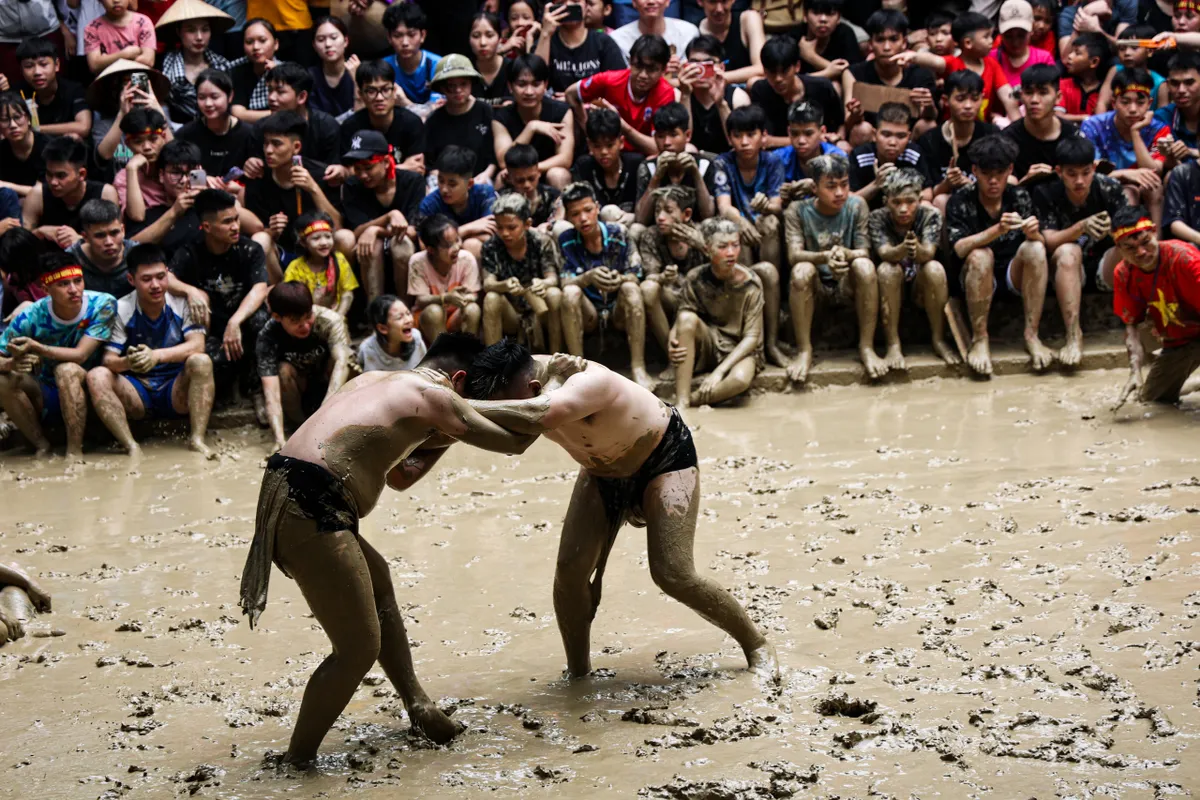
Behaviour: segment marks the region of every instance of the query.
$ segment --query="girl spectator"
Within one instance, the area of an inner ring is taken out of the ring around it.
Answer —
[[[255,18],[248,21],[243,31],[243,43],[244,57],[232,62],[229,72],[234,84],[234,96],[233,115],[246,122],[258,122],[270,114],[268,107],[268,89],[265,73],[277,63],[275,57],[280,46],[274,25],[266,19]]]
[[[511,102],[508,86],[510,81],[510,61],[499,51],[501,26],[499,17],[486,11],[475,15],[470,36],[470,42],[474,64],[481,77],[475,83],[473,91],[474,96],[495,106]]]
[[[239,169],[248,156],[246,150],[252,134],[252,126],[233,116],[231,112],[234,89],[233,82],[228,73],[215,69],[210,69],[201,73],[195,83],[199,114],[197,118],[180,129],[175,136],[198,145],[202,154],[201,164],[207,175],[209,188],[226,189],[226,181],[238,176],[230,170]]]
[[[504,16],[508,29],[508,35],[499,50],[509,57],[532,51],[541,31],[539,19],[541,15],[541,4],[534,0],[509,0],[504,11]]]
[[[318,21],[313,31],[313,48],[320,63],[309,68],[313,81],[313,87],[308,100],[308,107],[325,112],[341,121],[343,117],[353,112],[356,98],[355,74],[361,59],[356,55],[345,57],[349,42],[347,25],[338,17],[325,17]]]
[[[177,0],[159,20],[156,26],[160,33],[161,40],[176,46],[163,57],[162,72],[172,84],[169,105],[172,119],[177,123],[188,123],[199,115],[194,84],[199,75],[207,69],[229,70],[230,62],[210,48],[214,34],[221,34],[235,23],[230,16],[200,0]]]

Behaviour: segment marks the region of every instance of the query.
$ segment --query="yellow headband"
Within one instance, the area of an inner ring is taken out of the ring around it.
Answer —
[[[1150,87],[1140,84],[1130,84],[1122,89],[1114,88],[1114,94],[1117,95],[1134,92],[1140,92],[1145,94],[1148,96],[1152,96],[1152,90]]]
[[[46,274],[41,277],[41,282],[44,287],[48,287],[60,281],[66,280],[70,280],[83,277],[83,271],[80,266],[72,265]]]
[[[1200,10],[1200,5],[1194,0],[1179,0],[1175,3],[1174,7],[1176,11],[1183,10],[1189,10],[1195,12]]]
[[[1113,230],[1111,235],[1115,243],[1129,236],[1139,232],[1154,229],[1153,223],[1150,219],[1143,217],[1133,224]]]
[[[301,238],[303,239],[314,233],[321,232],[332,232],[331,224],[323,220],[316,220],[302,230]]]

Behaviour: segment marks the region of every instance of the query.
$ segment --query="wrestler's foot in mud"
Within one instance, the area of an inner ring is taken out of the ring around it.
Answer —
[[[978,338],[972,345],[967,355],[967,361],[970,367],[978,374],[982,376],[991,376],[993,371],[992,360],[991,362],[989,342],[987,338]]]
[[[885,376],[889,370],[889,365],[874,352],[873,348],[864,348],[860,350],[860,357],[864,366],[868,378],[872,380],[876,380]]]
[[[1082,357],[1082,334],[1069,334],[1067,341],[1063,347],[1059,351],[1057,357],[1058,361],[1065,367],[1072,368],[1076,367],[1081,363]]]
[[[946,364],[953,366],[961,364],[962,360],[954,346],[949,345],[944,339],[934,339],[932,343],[932,348],[937,356],[941,358]]]
[[[802,384],[806,382],[810,370],[812,358],[812,350],[803,350],[798,353],[794,361],[787,365],[787,376],[789,381]]]
[[[193,437],[189,439],[188,447],[192,451],[201,454],[206,460],[215,460],[217,457],[217,453],[207,446],[203,440],[197,437]]]
[[[1025,347],[1030,356],[1033,369],[1039,372],[1044,370],[1051,366],[1055,360],[1055,354],[1041,342],[1038,336],[1034,335],[1025,339]]]
[[[446,744],[464,730],[466,726],[453,720],[438,708],[431,700],[427,703],[415,704],[409,711],[409,716],[414,730],[425,737],[438,744]]]
[[[780,671],[777,654],[774,647],[769,642],[765,642],[747,654],[748,670],[773,681],[778,681],[780,677]]]
[[[631,369],[633,379],[637,384],[650,391],[653,391],[657,385],[657,380],[650,376],[645,367]]]
[[[888,347],[884,360],[889,371],[895,370],[898,371],[907,371],[907,365],[900,344],[896,344]]]

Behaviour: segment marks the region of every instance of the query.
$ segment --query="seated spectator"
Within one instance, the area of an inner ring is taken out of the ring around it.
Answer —
[[[500,49],[511,58],[531,53],[534,43],[540,32],[541,4],[533,0],[506,0],[501,11],[506,28],[503,32],[497,27],[496,31],[503,34]],[[499,22],[500,16],[495,18]]]
[[[476,166],[475,153],[465,148],[453,145],[444,149],[436,163],[438,188],[420,202],[418,216],[421,221],[438,214],[446,215],[455,223],[457,232],[463,239],[462,247],[478,261],[483,243],[494,233],[494,220],[492,214],[495,192],[490,183],[475,183],[473,177]],[[435,337],[426,337],[430,342]]]
[[[0,222],[0,228],[6,228],[0,237],[0,330],[21,311],[47,294],[39,278],[39,262],[42,254],[58,249],[56,244],[46,242],[19,225],[8,227]]]
[[[1188,242],[1158,241],[1155,226],[1145,208],[1127,206],[1111,219],[1112,235],[1122,258],[1114,273],[1114,311],[1126,326],[1125,340],[1129,355],[1130,375],[1118,402],[1118,408],[1132,394],[1141,402],[1177,403],[1185,383],[1200,364],[1200,348],[1197,344],[1200,328],[1196,321],[1200,318],[1200,251]],[[1148,318],[1163,346],[1146,375],[1142,375],[1145,353],[1137,326]]]
[[[171,262],[171,272],[190,289],[184,293],[191,305],[193,318],[207,329],[205,351],[213,362],[217,390],[222,391],[240,382],[246,383],[254,371],[254,355],[257,338],[268,317],[261,307],[268,292],[267,273],[263,249],[249,237],[242,237],[236,199],[223,190],[202,190],[195,198],[193,206],[200,219],[200,227],[205,236],[203,242],[186,246],[177,251]],[[255,401],[261,405],[261,396]]]
[[[104,14],[92,20],[82,32],[87,65],[93,75],[99,74],[118,60],[125,59],[137,62],[149,67],[154,67],[157,44],[157,38],[153,23],[149,17],[132,9],[134,5],[125,0],[101,0],[104,10]]]
[[[1038,65],[1024,71],[1021,80],[1022,100],[1026,114],[1008,126],[1003,133],[1019,145],[1013,175],[1023,184],[1049,179],[1054,173],[1057,146],[1062,140],[1080,136],[1078,126],[1060,119],[1056,111],[1060,98],[1058,68],[1052,65]]]
[[[138,107],[119,119],[119,129],[133,155],[121,170],[116,173],[114,183],[123,215],[132,222],[141,224],[145,220],[147,207],[164,205],[166,199],[159,173],[158,157],[168,140],[167,122],[161,113],[153,109]]]
[[[905,286],[910,284],[913,303],[926,311],[932,335],[932,349],[949,365],[962,363],[955,348],[946,343],[944,311],[948,297],[948,283],[945,269],[937,259],[942,229],[942,216],[937,210],[921,202],[923,179],[914,169],[902,168],[891,172],[882,184],[883,207],[869,213],[868,236],[872,256],[876,264],[880,298],[880,312],[887,343],[887,361],[889,369],[906,370],[899,334],[900,312],[903,304]]]
[[[384,62],[376,60],[362,63],[354,73],[362,106],[341,123],[340,153],[358,149],[352,146],[356,136],[368,130],[380,133],[393,148],[398,169],[425,174],[425,129],[421,118],[406,108],[396,103],[396,88],[391,67]]]
[[[412,226],[418,217],[418,209],[424,197],[425,181],[418,173],[397,168],[394,150],[381,133],[371,130],[362,132],[352,139],[343,159],[354,175],[342,187],[342,205],[345,215],[345,224],[350,227],[349,235],[342,231],[335,232],[335,243],[341,236],[340,251],[347,253],[347,243],[356,259],[365,284],[368,300],[374,300],[385,291],[385,261],[390,258],[396,291],[407,292],[409,261],[414,251],[415,230]]]
[[[1110,174],[1125,186],[1130,203],[1146,205],[1154,220],[1161,220],[1163,195],[1162,178],[1177,163],[1169,147],[1172,141],[1170,128],[1150,115],[1150,77],[1145,70],[1129,69],[1113,79],[1114,111],[1088,118],[1081,126],[1081,133],[1093,142],[1099,159],[1110,162],[1115,168]]]
[[[516,193],[506,193],[497,198],[494,208],[496,234],[483,245],[481,265],[483,297],[482,338],[485,344],[494,344],[506,335],[522,335],[532,349],[556,353],[562,350],[561,306],[562,294],[558,286],[558,266],[560,255],[553,239],[547,235],[531,229],[529,204],[525,197]]]
[[[732,111],[727,121],[727,129],[733,150],[718,156],[714,181],[718,214],[739,224],[743,246],[741,259],[753,262],[764,291],[764,346],[768,361],[778,366],[786,366],[791,362],[779,351],[777,340],[780,304],[779,287],[779,266],[782,262],[779,216],[782,212],[780,192],[783,182],[783,165],[775,154],[763,149],[767,126],[765,113],[759,105],[752,105]],[[772,265],[769,270],[763,264]]]
[[[85,289],[110,295],[119,300],[134,289],[127,277],[126,258],[129,252],[136,247],[136,243],[125,238],[125,228],[121,219],[120,209],[114,203],[101,199],[94,199],[86,202],[80,210],[80,218],[82,238],[66,250],[83,270]]]
[[[1082,292],[1096,293],[1111,291],[1113,270],[1120,257],[1111,238],[1112,219],[1128,204],[1120,182],[1109,176],[1095,174],[1095,146],[1086,138],[1066,139],[1058,145],[1056,179],[1038,185],[1033,191],[1033,198],[1043,230],[1045,244],[1053,268],[1055,292],[1066,332],[1066,343],[1058,354],[1058,361],[1066,367],[1077,367],[1082,359],[1083,339],[1079,316]]]
[[[1200,81],[1200,53],[1181,50],[1172,56],[1168,64],[1168,85],[1171,102],[1160,107],[1155,113],[1155,119],[1169,126],[1173,138],[1183,143],[1192,151],[1195,158],[1200,144]]]
[[[636,57],[634,51],[639,40],[649,36],[659,38],[675,53],[683,53],[688,43],[701,33],[699,29],[691,23],[680,19],[664,16],[668,6],[667,0],[633,0],[632,5],[638,16],[635,20],[621,26],[612,32],[612,38],[628,63],[632,65]]]
[[[289,263],[284,274],[284,281],[304,284],[309,289],[313,304],[320,307],[333,309],[338,316],[345,318],[354,302],[354,293],[360,286],[345,256],[335,250],[333,223],[329,215],[319,212],[312,212],[300,216],[294,223],[299,255]]]
[[[820,107],[807,101],[798,101],[791,106],[787,114],[787,131],[790,144],[776,151],[775,156],[783,163],[785,184],[803,180],[808,177],[805,168],[810,159],[823,154],[837,154],[841,152],[839,148],[825,140],[824,114]]]
[[[270,426],[277,451],[286,443],[285,420],[298,427],[348,380],[353,355],[344,319],[329,309],[314,305],[307,286],[294,282],[283,282],[273,287],[266,296],[272,319],[262,328],[256,346],[256,358]]]
[[[992,372],[988,331],[988,318],[995,293],[1000,291],[1021,299],[1024,309],[1024,341],[1035,371],[1042,371],[1053,363],[1055,356],[1040,340],[1038,333],[1046,289],[1048,268],[1045,242],[1031,197],[1025,188],[1008,184],[1018,147],[1011,139],[1001,135],[983,138],[972,145],[970,154],[975,182],[956,191],[947,203],[946,226],[953,264],[960,272],[972,328],[972,342],[967,358],[969,366],[980,376],[990,376]]]
[[[971,167],[968,148],[978,139],[998,133],[999,129],[990,123],[978,121],[978,111],[983,100],[984,83],[980,76],[969,70],[960,70],[947,75],[943,88],[943,96],[949,111],[949,121],[925,133],[916,144],[927,169],[933,173],[926,176],[932,187],[932,200],[938,211],[944,213],[946,202],[953,191],[970,183]]]
[[[608,107],[619,112],[626,149],[653,156],[657,151],[653,137],[652,118],[656,109],[675,100],[675,91],[663,76],[671,57],[670,51],[665,41],[656,35],[638,39],[631,51],[628,69],[595,74],[569,87],[566,91],[566,98],[577,120],[586,125],[587,114],[584,104]]]
[[[807,74],[817,74],[835,81],[840,80],[841,74],[848,66],[862,61],[864,56],[853,28],[842,20],[843,0],[811,0],[804,5],[804,22],[787,33],[798,41],[801,58],[801,71]]]
[[[44,149],[48,141],[47,136],[33,129],[28,106],[16,92],[2,92],[0,96],[0,186],[14,191],[23,199],[33,191],[35,185],[45,177]]]
[[[1110,110],[1112,102],[1112,78],[1126,69],[1133,68],[1148,69],[1153,82],[1151,107],[1156,110],[1168,104],[1170,100],[1169,86],[1165,78],[1157,72],[1149,70],[1150,49],[1141,47],[1134,42],[1116,46],[1117,62],[1115,67],[1107,72],[1093,113],[1102,113]],[[1158,33],[1152,25],[1140,23],[1131,27],[1122,32],[1122,40],[1139,39],[1151,39]],[[1171,120],[1164,120],[1169,126]]]
[[[130,61],[120,60],[99,75],[87,88],[85,92],[89,107],[93,110],[93,122],[90,141],[98,164],[113,161],[119,168],[129,156],[128,148],[122,148],[122,133],[119,127],[122,117],[136,108],[152,109],[166,117],[165,107],[170,95],[170,85],[163,74]]]
[[[119,300],[111,337],[104,352],[102,365],[89,370],[86,380],[96,414],[129,455],[140,455],[140,448],[130,431],[129,420],[174,418],[187,414],[191,422],[190,449],[214,460],[217,456],[204,441],[214,398],[213,362],[205,352],[205,327],[193,318],[186,299],[168,293],[169,273],[164,252],[155,245],[143,245],[130,252],[127,279],[135,290]]]
[[[110,185],[87,179],[87,151],[83,144],[72,137],[59,137],[49,141],[42,154],[46,165],[45,181],[35,186],[25,199],[23,206],[23,226],[62,248],[68,247],[80,239],[79,209],[90,199],[103,199],[117,204],[119,199],[116,189]]]
[[[420,106],[425,108],[409,108],[423,118],[428,115],[428,105],[438,99],[433,91],[432,82],[441,57],[423,49],[428,27],[426,16],[419,3],[405,3],[392,4],[383,15],[382,23],[395,54],[383,59],[394,70],[394,83],[400,87],[402,93],[395,98],[397,106],[404,108]]]
[[[175,4],[160,17],[156,25],[158,38],[167,44],[168,51],[163,58],[161,71],[171,83],[170,116],[176,124],[191,122],[200,116],[195,84],[199,76],[209,69],[228,71],[231,63],[210,47],[214,34],[222,34],[234,26],[234,20],[230,15],[199,0],[191,0],[187,3]]]
[[[434,88],[445,96],[445,103],[430,114],[426,124],[425,164],[436,164],[441,153],[449,147],[458,146],[475,154],[479,180],[493,181],[496,173],[495,160],[496,155],[492,131],[493,111],[490,105],[477,99],[471,94],[472,82],[479,75],[465,56],[450,54],[440,61],[434,77]]]
[[[629,226],[634,220],[633,210],[637,200],[636,185],[637,170],[644,157],[637,153],[624,151],[621,120],[616,112],[605,109],[595,109],[588,114],[586,129],[588,153],[577,159],[571,173],[573,180],[589,184],[601,206],[601,219]]]
[[[703,238],[694,225],[696,192],[684,186],[669,184],[653,191],[650,198],[654,201],[654,225],[643,228],[634,241],[640,255],[645,273],[642,290],[648,324],[665,353],[669,351],[670,318],[675,318],[684,281],[691,270],[707,263],[708,255]]]
[[[715,218],[704,222],[701,228],[707,249],[707,263],[688,271],[681,291],[678,316],[669,336],[668,354],[675,369],[676,404],[680,409],[723,402],[747,391],[756,373],[765,367],[762,325],[764,300],[762,286],[755,271],[738,263],[741,243],[738,227],[729,219]],[[708,373],[695,393],[690,389],[695,372]]]
[[[326,113],[340,121],[355,110],[356,84],[355,68],[360,64],[357,56],[345,57],[350,43],[348,29],[345,22],[337,16],[325,16],[317,21],[312,30],[312,46],[319,59],[319,65],[310,66],[308,70],[313,82],[308,104],[310,108]]]
[[[680,96],[679,101],[691,115],[686,128],[691,130],[692,143],[700,150],[715,153],[726,152],[730,147],[724,128],[724,121],[732,109],[750,104],[750,98],[746,91],[735,84],[726,73],[724,62],[724,48],[714,37],[702,35],[690,42],[686,52],[687,62],[682,65],[678,77]],[[705,75],[710,63],[712,76]]]
[[[881,10],[873,13],[867,20],[865,26],[874,58],[849,67],[842,75],[846,136],[853,147],[868,141],[876,123],[876,113],[863,111],[861,103],[854,95],[855,83],[897,87],[910,90],[910,101],[918,111],[917,136],[932,127],[937,116],[935,78],[929,70],[919,66],[902,66],[903,61],[894,58],[906,49],[906,39],[909,29],[908,18],[897,10]],[[1007,0],[1011,2],[1024,2],[1024,0]]]
[[[463,245],[458,226],[451,217],[438,213],[424,219],[419,226],[419,238],[425,249],[412,257],[409,268],[408,294],[414,298],[414,309],[424,340],[432,342],[443,332],[460,332],[478,336],[482,312],[477,300],[482,286],[477,258]]]
[[[599,220],[600,206],[590,185],[576,182],[564,190],[563,199],[566,218],[573,228],[560,234],[559,245],[563,254],[563,265],[560,272],[563,295],[562,326],[567,351],[572,355],[583,356],[583,334],[606,329],[610,321],[616,329],[625,332],[629,344],[632,376],[643,387],[652,388],[655,384],[645,367],[645,310],[640,284],[643,273],[638,251],[628,240],[625,227]]]
[[[91,132],[92,116],[81,85],[59,75],[61,67],[58,51],[53,42],[44,38],[25,39],[17,46],[16,57],[20,63],[23,80],[14,84],[13,89],[36,102],[39,120],[39,133],[45,136],[74,135],[85,141]]]
[[[24,623],[28,622],[38,613],[50,613],[52,603],[50,595],[42,589],[38,583],[15,563],[4,564],[0,562],[0,645],[22,638],[25,634]]]
[[[1053,65],[1055,61],[1053,54],[1030,46],[1030,35],[1033,24],[1033,10],[1027,0],[1005,0],[1000,9],[998,28],[1001,36],[1000,42],[991,54],[1000,65],[1008,84],[1013,87],[1021,85],[1021,78],[1024,71],[1031,67],[1041,65]]]
[[[1030,42],[1031,47],[1042,50],[1054,56],[1058,54],[1057,41],[1055,33],[1055,27],[1057,20],[1058,5],[1056,0],[1030,0],[1033,11],[1033,22],[1031,27]]]
[[[366,312],[373,333],[361,341],[358,352],[358,359],[363,372],[380,371],[398,371],[414,369],[424,357],[427,349],[420,332],[407,305],[395,295],[380,295],[372,300]]]
[[[1162,238],[1173,238],[1200,245],[1200,162],[1189,160],[1175,167],[1170,173],[1165,185],[1164,210],[1162,224]]]
[[[900,103],[884,103],[880,107],[875,123],[877,130],[874,142],[860,145],[852,150],[849,156],[851,190],[867,202],[870,208],[882,207],[880,188],[883,180],[889,172],[902,166],[912,168],[922,175],[926,183],[924,199],[929,200],[932,192],[929,188],[933,181],[930,161],[920,148],[912,145],[912,118],[908,106]]]
[[[515,144],[507,152],[504,159],[506,173],[505,178],[509,190],[524,197],[529,205],[531,226],[545,234],[551,234],[556,225],[563,225],[563,213],[560,190],[541,180],[540,158],[533,145]]]
[[[335,163],[340,157],[341,127],[331,115],[306,107],[313,80],[307,71],[299,65],[285,62],[271,68],[264,77],[268,90],[268,107],[272,113],[289,112],[304,120],[305,128],[301,139],[302,151],[306,159],[327,165],[320,178],[331,185],[339,185],[344,176],[341,166]],[[254,130],[248,145],[252,157],[247,160],[245,170],[247,177],[254,179],[262,177],[262,165],[258,153],[262,150],[263,127],[261,123]]]
[[[67,435],[67,458],[82,460],[83,436],[87,419],[86,368],[98,362],[101,347],[110,337],[117,309],[117,301],[110,295],[85,290],[82,270],[67,253],[50,253],[42,256],[39,263],[39,279],[48,295],[20,311],[0,336],[0,406],[42,457],[49,455],[52,448],[43,428],[44,424],[64,424]]]
[[[715,190],[715,177],[719,172],[716,154],[701,150],[694,153],[688,151],[691,133],[687,108],[683,103],[674,102],[661,106],[653,116],[654,134],[658,155],[643,159],[637,168],[637,204],[634,209],[637,224],[650,225],[654,218],[654,190],[669,185],[679,185],[692,189],[696,196],[696,216],[707,219],[716,213]]]
[[[195,82],[198,110],[198,118],[182,126],[175,134],[176,138],[197,145],[201,154],[200,167],[205,170],[209,188],[229,189],[229,183],[243,175],[242,165],[253,154],[249,148],[254,128],[231,114],[234,86],[228,74],[220,70],[208,69],[199,74]]]
[[[486,10],[482,10],[473,17],[469,41],[473,64],[481,76],[471,91],[475,97],[494,106],[506,104],[512,100],[509,86],[511,82],[510,69],[512,61],[504,56],[506,52],[519,57],[526,55],[524,42],[526,37],[514,36],[502,45],[503,26],[498,16]],[[502,53],[502,48],[507,46],[511,49]]]
[[[934,11],[927,16],[925,23],[925,44],[928,53],[939,56],[953,55],[955,51],[955,45],[952,32],[952,25],[955,20],[954,16],[943,11]]]
[[[869,379],[876,380],[884,376],[894,364],[897,369],[904,369],[902,355],[889,353],[892,361],[880,360],[873,347],[880,302],[876,268],[872,260],[867,230],[869,213],[865,200],[849,191],[849,166],[844,156],[832,154],[818,157],[809,162],[808,168],[815,184],[815,197],[795,201],[783,212],[788,261],[792,264],[789,301],[798,354],[788,367],[788,380],[803,384],[807,379],[812,359],[811,329],[815,306],[818,301],[838,306],[853,302],[857,316],[859,354]]]
[[[841,109],[841,102],[831,81],[825,77],[799,74],[799,53],[793,40],[785,36],[775,36],[763,48],[762,59],[766,79],[755,82],[750,88],[749,95],[751,102],[764,110],[768,121],[767,136],[764,146],[771,149],[788,146],[789,142],[787,135],[787,112],[794,103],[804,101],[824,109],[828,126],[833,134],[840,134],[845,120]]]
[[[762,76],[761,51],[766,40],[761,13],[754,9],[735,9],[735,0],[699,0],[706,16],[699,26],[700,34],[711,36],[724,48],[725,79],[732,84],[746,84]]]
[[[513,60],[508,72],[509,88],[514,102],[495,110],[492,128],[496,159],[502,169],[508,168],[505,156],[514,144],[531,145],[537,150],[539,173],[556,189],[561,190],[571,180],[570,169],[575,150],[575,131],[574,116],[566,103],[546,97],[549,80],[549,70],[545,62],[537,55],[522,55]]]
[[[542,19],[542,30],[534,52],[550,66],[550,89],[557,95],[564,93],[568,88],[594,74],[623,70],[625,59],[619,47],[608,34],[589,25],[583,19],[567,21],[568,5],[585,6],[584,0],[566,0],[560,5],[548,5]]]
[[[307,126],[307,122],[294,111],[279,111],[259,123],[263,141],[264,176],[246,183],[244,204],[265,226],[264,230],[253,234],[253,238],[262,248],[266,256],[267,269],[273,283],[282,280],[282,265],[290,262],[296,252],[297,242],[293,226],[296,219],[306,212],[320,211],[326,213],[340,227],[342,218],[318,176],[326,175],[326,165],[302,156],[302,142]]]
[[[1062,98],[1063,118],[1068,121],[1080,123],[1096,112],[1096,108],[1106,76],[1110,70],[1109,63],[1111,55],[1108,40],[1101,34],[1084,32],[1075,35],[1063,58],[1064,70],[1068,76],[1061,81],[1060,90]]]
[[[278,63],[276,59],[279,43],[275,27],[270,21],[260,18],[252,18],[246,21],[242,34],[244,56],[232,62],[229,72],[234,88],[232,114],[244,122],[255,123],[269,117],[269,90],[265,74]]]

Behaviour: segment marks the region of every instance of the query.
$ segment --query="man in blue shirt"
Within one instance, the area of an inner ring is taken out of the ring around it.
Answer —
[[[796,101],[788,111],[788,134],[791,144],[774,152],[775,157],[782,162],[784,169],[784,182],[789,183],[809,178],[804,169],[807,162],[819,155],[839,152],[839,148],[825,140],[824,111],[814,104],[803,101]]]
[[[35,447],[39,456],[49,456],[50,446],[42,422],[61,420],[67,429],[67,458],[80,459],[88,408],[85,389],[86,368],[96,360],[102,343],[109,339],[116,312],[116,300],[110,295],[84,290],[83,270],[69,254],[53,253],[42,256],[39,265],[40,281],[48,295],[22,310],[0,336],[0,406]]]
[[[1168,62],[1168,81],[1172,102],[1155,111],[1154,118],[1168,126],[1174,139],[1185,144],[1194,158],[1200,143],[1200,54],[1190,50],[1179,50]]]
[[[427,19],[425,13],[417,3],[402,2],[391,5],[383,15],[382,24],[388,34],[389,41],[395,53],[383,60],[394,69],[396,84],[402,88],[402,94],[396,97],[396,104],[401,107],[431,104],[442,96],[432,93],[431,82],[441,57],[422,49],[427,33]],[[426,108],[424,114],[412,108],[424,119],[430,109]]]

